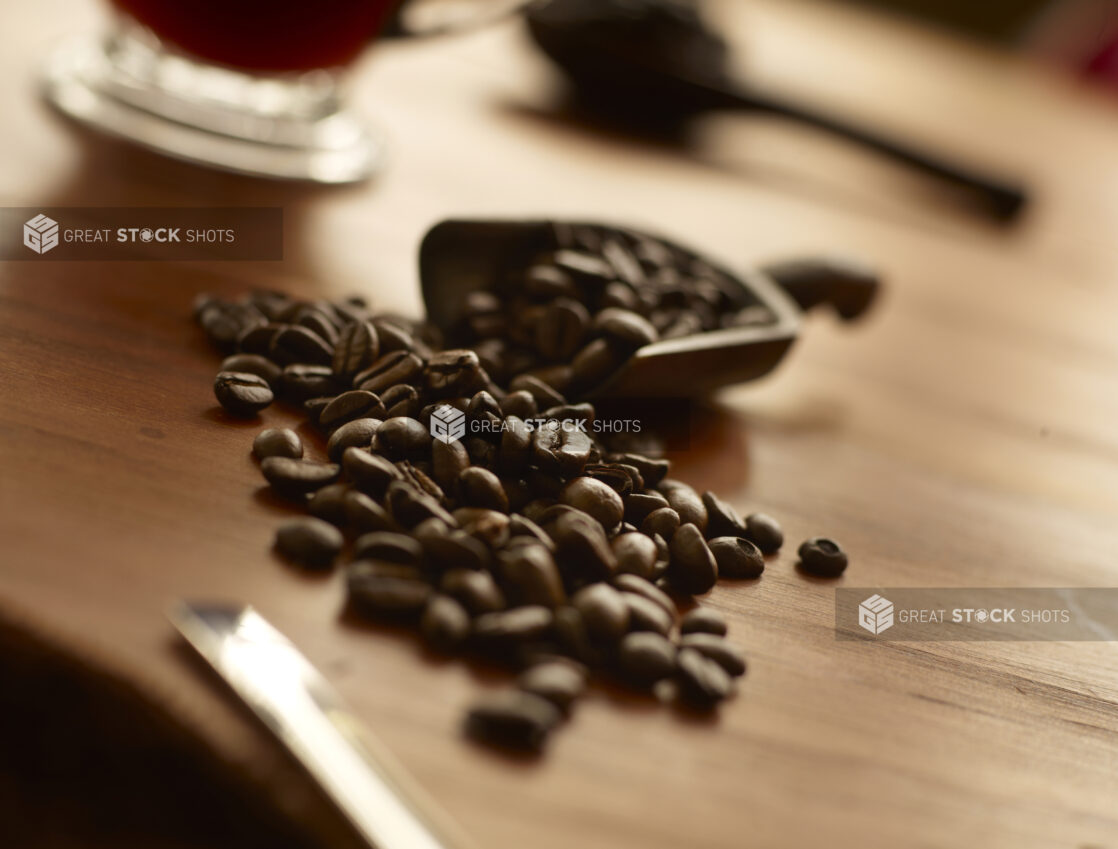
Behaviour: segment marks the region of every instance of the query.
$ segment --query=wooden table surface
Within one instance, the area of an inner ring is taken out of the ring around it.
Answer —
[[[717,6],[752,76],[1028,180],[1036,200],[1018,226],[1003,230],[943,199],[925,182],[832,141],[761,118],[710,121],[693,156],[594,133],[551,115],[553,77],[513,24],[446,42],[385,47],[360,66],[353,82],[355,103],[388,129],[391,166],[368,186],[312,191],[205,172],[78,133],[35,98],[36,67],[57,39],[101,25],[96,4],[46,0],[7,9],[0,59],[0,201],[5,205],[283,205],[287,255],[282,263],[5,263],[0,277],[0,609],[137,685],[267,790],[299,797],[266,738],[179,653],[163,612],[174,598],[204,596],[252,601],[317,662],[394,753],[486,849],[874,846],[1118,846],[1118,651],[1112,643],[837,643],[832,632],[834,587],[796,575],[791,544],[753,584],[717,587],[709,602],[732,619],[731,635],[752,664],[739,696],[707,723],[612,692],[594,691],[542,761],[519,763],[472,746],[457,733],[462,706],[491,681],[459,663],[434,664],[406,637],[341,625],[341,576],[310,581],[279,565],[268,550],[281,509],[265,496],[247,449],[259,424],[228,426],[215,413],[209,384],[218,361],[189,320],[190,299],[203,289],[232,296],[262,281],[305,295],[367,294],[383,307],[418,311],[415,248],[428,225],[449,214],[582,216],[651,226],[738,264],[816,251],[850,254],[877,263],[890,284],[874,315],[855,331],[820,315],[773,377],[730,391],[676,471],[685,481],[782,518],[790,541],[826,532],[853,553],[844,586],[1112,586],[1118,583],[1118,155],[1118,104],[1024,61],[844,7],[778,0]],[[268,425],[291,418],[270,409]]]

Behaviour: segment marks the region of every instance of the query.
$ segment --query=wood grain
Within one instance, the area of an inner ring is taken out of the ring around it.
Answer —
[[[1037,199],[1017,228],[1000,229],[964,211],[920,180],[836,143],[764,119],[718,119],[701,127],[702,147],[692,155],[596,133],[560,118],[548,106],[556,83],[513,24],[455,40],[380,48],[354,78],[354,101],[389,130],[393,162],[370,186],[315,192],[204,172],[82,134],[47,112],[31,86],[42,53],[60,36],[100,25],[96,6],[48,0],[8,12],[0,81],[9,130],[0,137],[0,202],[12,205],[284,205],[287,258],[281,263],[9,263],[0,270],[0,606],[136,684],[299,817],[302,791],[267,740],[178,651],[162,612],[177,597],[249,600],[303,648],[422,782],[484,847],[559,847],[920,846],[1113,846],[1118,827],[1118,655],[1111,644],[837,643],[832,635],[833,587],[795,574],[791,549],[773,560],[760,581],[716,588],[709,602],[727,614],[752,667],[739,697],[707,722],[612,691],[595,690],[543,761],[514,762],[471,746],[456,731],[462,707],[493,675],[428,659],[407,635],[347,627],[337,620],[343,593],[337,577],[312,581],[283,568],[268,552],[281,507],[266,495],[247,450],[259,424],[232,424],[215,411],[209,385],[217,361],[188,319],[191,298],[202,289],[232,295],[263,281],[309,296],[361,291],[387,308],[418,310],[414,250],[426,226],[447,215],[573,215],[649,225],[737,264],[807,252],[838,252],[874,260],[890,282],[877,312],[854,332],[820,316],[772,378],[728,392],[676,469],[685,480],[782,517],[790,541],[825,531],[853,552],[845,586],[1114,586],[1118,520],[1118,256],[1111,237],[1118,222],[1118,107],[1077,83],[1021,61],[849,9],[801,2],[718,3],[717,13],[741,44],[743,72],[1028,179]],[[288,413],[268,410],[264,423],[289,421]]]

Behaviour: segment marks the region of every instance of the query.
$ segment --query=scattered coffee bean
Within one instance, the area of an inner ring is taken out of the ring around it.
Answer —
[[[361,560],[370,559],[419,567],[423,556],[423,548],[415,538],[407,534],[387,531],[374,531],[359,536],[354,544],[354,558]]]
[[[670,556],[668,578],[672,585],[682,592],[694,595],[704,594],[712,589],[718,578],[718,573],[716,561],[699,528],[693,524],[683,524],[669,542]]]
[[[732,537],[744,537],[747,533],[745,522],[740,515],[731,505],[719,498],[714,493],[707,491],[702,496],[702,502],[707,512],[708,520],[706,531],[708,538],[727,536]]]
[[[267,380],[257,375],[243,372],[220,372],[215,379],[213,388],[215,396],[220,405],[232,416],[251,418],[272,403],[274,396]]]
[[[696,607],[683,616],[680,625],[680,634],[706,633],[720,636],[724,636],[728,630],[726,622],[720,614],[708,607]]]
[[[655,542],[643,533],[632,532],[619,534],[611,542],[611,548],[616,559],[616,571],[646,579],[652,578],[657,558],[657,550]]]
[[[681,522],[679,514],[670,507],[664,507],[653,511],[646,516],[640,527],[641,532],[649,536],[659,535],[670,542],[679,527]]]
[[[824,538],[816,538],[808,540],[801,544],[798,550],[801,568],[807,573],[822,577],[837,577],[844,572],[848,564],[848,556],[835,541]]]
[[[458,477],[457,482],[460,503],[470,506],[505,512],[509,509],[508,497],[503,488],[500,480],[492,471],[479,467],[470,467],[463,470]]]
[[[536,695],[546,699],[560,709],[564,714],[568,714],[574,702],[585,691],[586,681],[585,673],[570,662],[555,661],[539,663],[524,671],[517,679],[517,685],[522,691]]]
[[[754,513],[745,518],[746,530],[745,536],[757,546],[763,554],[769,554],[777,552],[783,544],[783,533],[779,524],[771,517],[763,513]]]
[[[366,449],[371,447],[373,438],[383,421],[377,418],[357,418],[338,427],[331,435],[327,444],[327,453],[332,462],[339,463],[343,461],[344,452],[349,448]]]
[[[340,529],[346,529],[350,523],[347,508],[347,497],[351,490],[348,483],[336,483],[326,485],[312,494],[307,502],[308,510],[311,515],[328,522]]]
[[[591,639],[607,645],[613,645],[628,631],[630,615],[629,609],[621,593],[606,583],[593,583],[575,593],[572,599],[572,605],[581,615]]]
[[[284,457],[294,459],[302,459],[304,451],[302,441],[294,431],[284,428],[269,428],[260,432],[253,441],[253,453],[258,459],[263,460],[269,457]]]
[[[261,462],[261,470],[264,476],[276,491],[288,497],[298,498],[315,491],[336,480],[340,470],[338,465],[272,455]]]
[[[724,536],[709,540],[708,545],[716,560],[719,578],[740,579],[750,579],[759,577],[764,570],[764,559],[757,546],[744,537]]]
[[[670,641],[660,634],[648,631],[632,632],[624,637],[619,645],[617,657],[621,674],[628,683],[641,688],[647,688],[672,675],[676,669],[676,650]]]
[[[470,614],[476,616],[505,609],[506,603],[504,596],[489,572],[458,568],[445,571],[440,582],[440,590],[460,602]]]
[[[312,517],[303,517],[287,521],[278,529],[275,542],[276,550],[287,559],[294,563],[312,569],[330,568],[344,545],[344,537],[337,528],[325,521]]]
[[[563,503],[582,511],[597,520],[607,531],[621,522],[625,510],[621,497],[607,485],[591,477],[578,477],[570,481],[560,493],[560,498]]]
[[[445,595],[431,595],[428,600],[420,621],[420,630],[427,643],[436,651],[448,653],[457,649],[468,637],[470,629],[470,618],[464,607],[452,598]]]
[[[728,673],[717,663],[693,648],[681,648],[677,656],[677,672],[681,698],[693,706],[704,709],[708,709],[718,702],[729,696],[733,689],[733,682]]]
[[[418,617],[425,607],[433,590],[416,567],[401,564],[371,560],[358,560],[349,565],[347,573],[347,589],[349,602],[353,610],[359,615],[374,619]]]
[[[733,677],[742,676],[746,670],[746,664],[740,652],[726,641],[722,636],[706,633],[691,633],[682,635],[680,642],[681,649],[694,649],[715,662],[724,669],[726,673]]]
[[[333,371],[340,375],[352,375],[366,368],[378,359],[380,346],[378,333],[374,325],[367,321],[355,321],[344,327],[339,334],[334,349],[332,363]]]
[[[555,609],[566,601],[566,594],[558,568],[548,547],[529,541],[524,544],[508,548],[498,556],[500,575],[508,596],[518,605],[539,605]]]
[[[324,428],[333,429],[359,418],[383,419],[387,414],[381,400],[373,393],[363,390],[351,390],[334,397],[319,414],[318,421]]]
[[[223,360],[219,372],[229,372],[253,374],[265,380],[274,392],[281,386],[282,369],[266,357],[256,354],[246,353],[232,355]]]
[[[531,693],[519,691],[504,691],[490,694],[477,701],[468,711],[465,725],[466,735],[491,745],[535,752],[541,750],[549,734],[561,721],[561,711],[553,703],[542,697]]]

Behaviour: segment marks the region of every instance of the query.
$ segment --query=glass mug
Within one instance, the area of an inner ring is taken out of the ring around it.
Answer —
[[[52,57],[46,70],[45,90],[48,100],[65,114],[88,125],[174,157],[240,173],[324,183],[349,183],[367,178],[380,166],[382,145],[378,137],[345,109],[340,87],[344,70],[374,38],[440,34],[490,22],[526,4],[524,0],[223,0],[111,0],[117,14],[109,34],[64,46]]]

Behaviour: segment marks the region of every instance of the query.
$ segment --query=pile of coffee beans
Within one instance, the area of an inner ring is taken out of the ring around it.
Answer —
[[[216,399],[231,416],[252,417],[275,399],[301,408],[322,439],[326,460],[312,459],[296,431],[273,427],[258,433],[251,448],[271,489],[309,512],[280,526],[274,546],[283,557],[305,569],[326,570],[344,560],[349,610],[358,617],[413,624],[433,651],[485,657],[521,671],[513,687],[481,699],[467,714],[466,732],[483,741],[535,751],[571,711],[591,675],[605,675],[626,686],[707,710],[730,695],[746,667],[719,614],[691,602],[722,578],[755,579],[784,540],[778,523],[761,513],[744,517],[712,492],[701,493],[670,475],[670,464],[647,445],[639,452],[625,434],[598,433],[569,424],[595,421],[596,407],[573,396],[609,371],[594,364],[605,350],[612,365],[656,338],[747,320],[732,298],[695,272],[646,282],[648,266],[673,261],[632,243],[600,242],[533,258],[523,270],[519,295],[473,294],[447,343],[437,327],[395,315],[371,313],[361,299],[306,302],[275,291],[256,291],[234,303],[202,295],[194,313],[212,343],[227,356],[213,385]],[[815,539],[800,547],[803,570],[833,577],[846,567],[846,556],[831,540]]]

